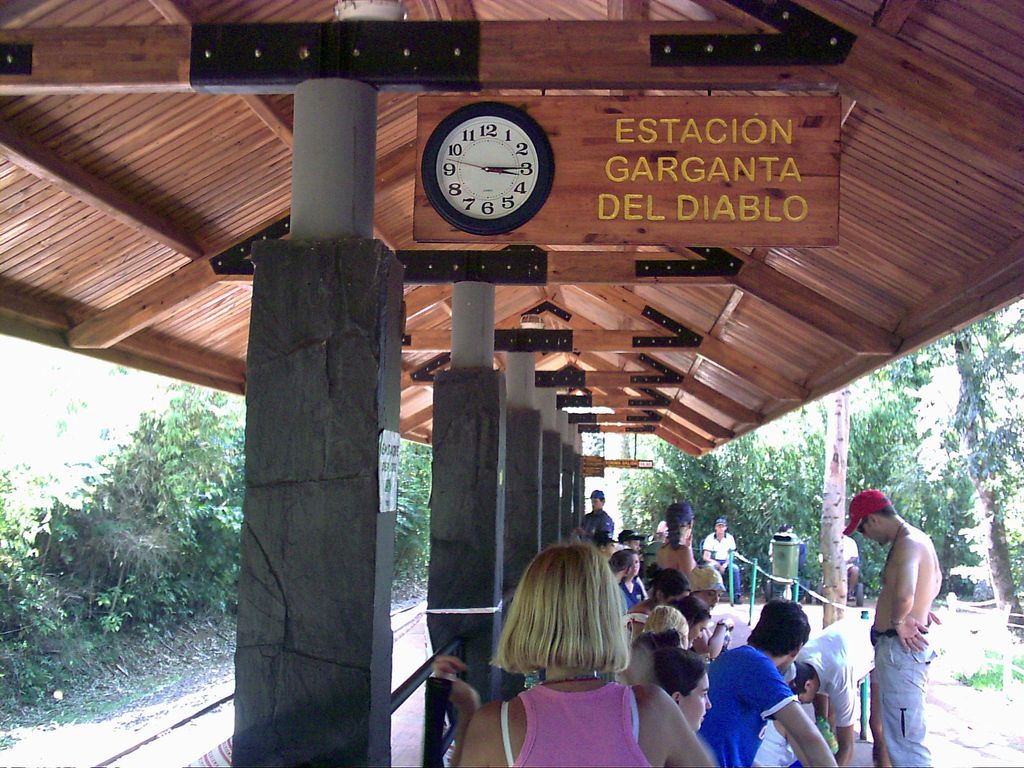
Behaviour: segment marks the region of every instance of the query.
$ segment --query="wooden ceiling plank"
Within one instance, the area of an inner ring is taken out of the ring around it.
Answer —
[[[667,431],[705,451],[713,450],[717,444],[713,441],[677,422],[672,420],[664,420],[657,425],[662,429]]]
[[[190,300],[216,282],[218,278],[209,261],[199,259],[144,288],[125,300],[77,325],[68,332],[68,342],[74,348],[108,348],[142,329],[160,321],[178,310],[178,305]]]
[[[691,371],[680,386],[683,392],[691,396],[739,424],[745,424],[760,425],[764,420],[761,414],[739,403],[700,381],[696,379]]]
[[[703,334],[701,343],[694,351],[730,371],[738,377],[747,381],[774,398],[784,400],[805,400],[809,392],[804,387],[783,377],[774,370],[751,358],[734,347],[708,334]],[[605,287],[594,289],[589,287],[584,289],[600,300],[608,302],[621,308],[626,308],[641,317],[645,307],[649,305],[670,317],[671,313],[627,289],[619,287]],[[642,318],[652,325],[658,325],[653,320]]]
[[[607,15],[610,20],[639,21],[644,21],[650,19],[650,0],[607,0]]]
[[[28,172],[52,184],[71,196],[81,200],[123,223],[146,233],[156,241],[162,243],[191,258],[200,258],[203,249],[191,236],[171,221],[143,207],[126,194],[112,187],[103,180],[66,161],[47,147],[29,140],[11,126],[0,122],[0,150],[10,161]]]
[[[898,336],[849,311],[790,277],[770,267],[750,259],[745,264],[736,278],[736,285],[748,294],[796,319],[841,344],[856,354],[894,353],[902,341]]]
[[[1024,110],[1024,104],[998,94],[934,55],[921,51],[870,25],[835,3],[824,0],[795,0],[803,7],[837,24],[856,35],[857,39],[845,62],[827,69],[839,82],[840,90],[875,112],[896,116],[934,137],[952,138],[955,145],[950,153],[963,155],[968,149],[974,157],[995,159],[1020,176],[1024,171],[1024,155],[1021,151],[1020,115]]]
[[[918,0],[883,0],[882,4],[873,17],[873,26],[883,30],[894,36],[898,35],[906,21],[918,5]]]
[[[192,24],[193,20],[190,13],[182,3],[177,0],[147,0],[170,24],[186,25]]]
[[[294,146],[294,137],[292,121],[279,112],[275,104],[266,95],[243,94],[240,98],[280,141],[291,150]]]
[[[435,0],[439,10],[441,18],[447,20],[473,20],[477,19],[477,14],[472,0]]]
[[[735,435],[733,431],[724,427],[713,420],[686,406],[675,399],[668,407],[668,411],[697,429],[719,439],[726,440],[732,439]]]

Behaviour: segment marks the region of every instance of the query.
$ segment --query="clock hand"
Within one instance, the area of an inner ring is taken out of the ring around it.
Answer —
[[[518,175],[519,171],[519,166],[487,166],[482,168],[484,171],[502,174]]]

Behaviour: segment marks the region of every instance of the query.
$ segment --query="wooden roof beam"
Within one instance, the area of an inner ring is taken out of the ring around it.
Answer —
[[[294,129],[291,121],[279,112],[275,104],[266,95],[244,94],[239,96],[246,105],[267,127],[281,142],[291,150],[294,146]]]
[[[882,0],[882,4],[874,15],[872,23],[875,27],[883,30],[894,36],[898,35],[903,26],[918,4],[918,0]]]
[[[202,248],[192,236],[171,220],[141,205],[129,196],[74,164],[64,159],[49,148],[26,137],[11,125],[0,122],[0,151],[11,162],[29,173],[124,224],[145,234],[157,242],[193,259],[202,257]]]
[[[639,330],[577,330],[573,329],[573,351],[637,352],[638,348],[633,345],[633,339],[638,336],[663,338],[667,340],[674,339],[672,335],[664,333],[649,333]],[[410,337],[411,343],[403,347],[404,350],[417,351],[447,351],[451,349],[451,331],[438,329],[425,330],[407,329],[407,333]],[[522,313],[517,313],[510,317],[515,321]]]
[[[697,457],[702,456],[704,452],[697,447],[676,434],[659,425],[656,429],[654,434],[685,453],[692,456]]]
[[[677,422],[667,419],[657,425],[662,431],[666,431],[695,446],[703,452],[711,451],[718,445],[700,434]]]
[[[183,25],[193,24],[193,19],[191,13],[179,0],[147,0],[170,24]]]

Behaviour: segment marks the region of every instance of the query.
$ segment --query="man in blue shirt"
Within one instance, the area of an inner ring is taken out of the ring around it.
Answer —
[[[766,604],[746,646],[742,646],[723,652],[708,668],[711,704],[699,731],[723,768],[752,765],[769,718],[778,720],[786,729],[799,759],[804,765],[835,766],[836,762],[824,739],[802,708],[781,674],[794,660],[811,633],[805,612],[799,604],[784,600],[773,600]]]

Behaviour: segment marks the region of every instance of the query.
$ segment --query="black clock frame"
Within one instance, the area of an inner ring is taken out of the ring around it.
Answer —
[[[553,183],[555,165],[553,152],[547,136],[542,127],[525,110],[500,102],[477,102],[457,109],[443,119],[432,132],[424,148],[420,169],[425,193],[432,207],[447,222],[458,229],[470,234],[486,236],[507,233],[521,226],[534,217],[547,200]],[[444,140],[456,126],[466,120],[485,116],[500,117],[516,124],[534,144],[538,155],[537,179],[533,190],[521,207],[506,216],[490,219],[480,219],[468,216],[452,205],[443,194],[436,175],[437,157]]]

